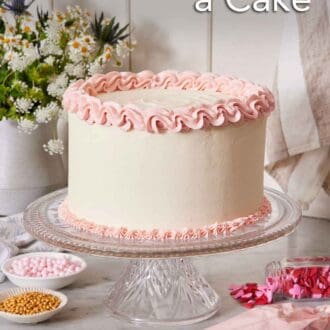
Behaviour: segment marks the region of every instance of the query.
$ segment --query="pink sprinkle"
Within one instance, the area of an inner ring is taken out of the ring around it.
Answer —
[[[301,298],[302,291],[300,286],[298,284],[294,284],[294,285],[289,291],[289,292],[292,296],[294,298],[299,298],[297,299]]]
[[[9,267],[9,272],[15,275],[26,277],[41,277],[66,276],[72,274],[81,270],[81,263],[78,261],[73,261],[69,256],[53,257],[45,257],[41,256],[39,257],[24,257],[14,260]]]

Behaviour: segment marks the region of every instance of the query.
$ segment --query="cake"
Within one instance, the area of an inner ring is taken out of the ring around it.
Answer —
[[[69,116],[69,167],[68,196],[58,210],[63,219],[79,229],[96,233],[102,236],[126,239],[190,239],[220,235],[266,218],[272,210],[270,204],[264,196],[263,177],[266,120],[268,115],[274,108],[274,99],[269,90],[253,83],[235,78],[207,73],[165,71],[155,74],[149,71],[137,73],[111,72],[74,83],[64,94],[63,105]]]

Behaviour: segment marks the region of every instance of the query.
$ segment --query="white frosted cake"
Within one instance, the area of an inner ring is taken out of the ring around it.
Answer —
[[[75,83],[65,92],[63,106],[69,113],[69,174],[68,197],[60,208],[60,215],[79,229],[95,232],[103,236],[133,239],[185,239],[222,234],[263,219],[270,213],[270,205],[264,197],[263,174],[266,117],[274,108],[274,99],[268,90],[252,83],[225,76],[167,71],[156,74],[145,71],[137,74],[112,72]]]

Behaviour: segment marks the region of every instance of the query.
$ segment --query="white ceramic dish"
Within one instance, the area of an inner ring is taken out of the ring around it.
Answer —
[[[38,323],[47,320],[52,317],[64,308],[68,301],[67,297],[63,294],[59,292],[45,289],[31,288],[14,288],[6,290],[0,292],[0,302],[12,296],[18,295],[27,292],[40,292],[44,293],[51,294],[58,297],[61,302],[59,306],[54,310],[43,312],[31,315],[21,315],[4,312],[0,310],[0,317],[1,317],[13,322],[27,324]]]
[[[49,289],[56,290],[72,284],[87,267],[86,262],[81,258],[72,254],[52,252],[39,252],[33,253],[19,255],[9,259],[3,263],[1,268],[2,272],[6,275],[11,282],[17,286],[22,287],[28,287]],[[51,257],[60,257],[64,255],[74,261],[78,261],[81,263],[81,267],[80,271],[74,273],[74,274],[62,276],[54,277],[26,277],[13,274],[9,272],[9,268],[11,263],[15,260],[26,257],[36,257],[40,256]]]

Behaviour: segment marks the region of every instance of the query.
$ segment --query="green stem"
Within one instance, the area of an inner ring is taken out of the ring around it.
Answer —
[[[15,74],[14,73],[12,70],[4,79],[2,83],[4,86],[5,83],[11,75]]]

